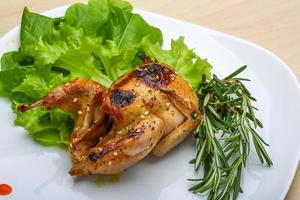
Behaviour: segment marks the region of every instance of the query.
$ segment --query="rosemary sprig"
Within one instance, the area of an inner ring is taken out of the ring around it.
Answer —
[[[194,186],[188,189],[194,193],[208,193],[208,200],[236,200],[242,189],[240,185],[242,171],[246,164],[250,149],[250,144],[252,139],[257,154],[261,162],[271,166],[272,162],[263,145],[269,146],[258,134],[255,129],[258,127],[263,128],[262,124],[255,116],[254,110],[256,109],[251,103],[256,100],[250,93],[242,82],[250,80],[236,77],[247,68],[243,66],[231,74],[220,80],[215,74],[211,80],[207,80],[204,76],[197,92],[199,98],[202,115],[202,119],[195,135],[197,142],[197,152],[195,157],[191,162],[194,166],[196,172],[202,167],[204,168],[204,176],[200,179],[188,179],[195,182]]]

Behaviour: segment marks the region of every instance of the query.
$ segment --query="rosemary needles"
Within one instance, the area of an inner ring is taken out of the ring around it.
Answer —
[[[255,129],[258,127],[263,128],[262,124],[255,116],[254,110],[257,110],[251,103],[256,100],[247,89],[243,82],[250,80],[237,77],[242,71],[246,69],[245,65],[223,79],[219,79],[215,74],[211,80],[207,80],[204,76],[197,92],[199,99],[200,107],[202,114],[202,119],[195,135],[197,142],[197,152],[195,158],[189,162],[193,164],[196,171],[203,167],[204,171],[203,177],[199,179],[188,179],[196,184],[188,190],[194,193],[208,193],[208,200],[237,200],[238,194],[243,191],[240,185],[242,171],[246,164],[250,149],[250,144],[252,139],[257,154],[262,163],[271,166],[272,162],[264,147],[269,145],[259,136]]]

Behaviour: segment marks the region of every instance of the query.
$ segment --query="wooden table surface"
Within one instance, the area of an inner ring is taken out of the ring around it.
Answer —
[[[300,80],[300,0],[291,0],[287,1],[283,0],[229,0],[225,1],[221,0],[150,0],[131,0],[135,7],[169,16],[211,28],[220,31],[231,34],[256,43],[272,51],[285,61],[291,68]],[[0,0],[0,37],[20,22],[20,17],[23,7],[28,6],[32,11],[40,12],[63,5],[70,4],[76,2],[87,2],[82,0],[16,0],[10,1]],[[295,200],[300,199],[300,166],[286,198],[286,200]]]

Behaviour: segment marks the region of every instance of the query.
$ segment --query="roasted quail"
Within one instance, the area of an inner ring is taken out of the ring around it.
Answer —
[[[58,107],[67,112],[71,112],[75,114],[75,126],[71,138],[69,149],[73,163],[70,175],[77,176],[91,174],[112,174],[120,172],[143,158],[151,152],[155,155],[161,156],[174,147],[190,134],[197,126],[200,120],[199,106],[197,96],[189,84],[182,78],[178,75],[167,65],[155,62],[150,62],[142,65],[122,76],[107,90],[99,84],[93,81],[78,78],[55,89],[42,99],[28,106],[20,106],[19,110],[23,112],[38,105],[42,105],[47,109]]]

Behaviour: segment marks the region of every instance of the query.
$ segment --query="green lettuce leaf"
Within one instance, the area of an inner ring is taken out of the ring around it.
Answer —
[[[74,26],[81,26],[87,35],[90,35],[95,36],[100,32],[101,28],[107,20],[109,12],[107,0],[89,0],[88,4],[87,5],[79,3],[73,5],[68,8],[65,14],[64,18],[66,22],[67,23]]]
[[[21,26],[20,35],[20,45],[21,51],[24,56],[25,57],[29,57],[31,56],[36,44],[41,38],[46,39],[48,35],[54,28],[54,24],[55,20],[46,16],[41,15],[34,13],[31,12],[25,7],[23,11]]]
[[[17,68],[21,65],[19,64],[20,60],[20,55],[18,51],[10,51],[12,52],[7,52],[2,55],[1,60],[1,70],[7,70]]]
[[[21,126],[25,128],[35,140],[41,143],[49,145],[67,144],[69,143],[70,133],[72,131],[73,123],[73,116],[58,109],[56,109],[49,111],[46,110],[42,107],[38,107],[23,113],[16,111],[16,107],[21,104],[13,102],[12,106],[17,116],[16,121],[15,119],[15,124]]]
[[[101,46],[100,48],[96,53],[99,57],[102,63],[103,63],[104,71],[111,80],[115,80],[122,75],[127,72],[131,70],[134,66],[131,65],[132,62],[136,55],[138,50],[135,46],[135,48],[128,49],[126,50],[118,48],[114,41],[107,41],[107,43],[106,44]]]
[[[192,50],[188,48],[184,41],[184,37],[180,36],[177,40],[171,40],[171,50],[163,50],[159,44],[152,45],[147,38],[141,43],[141,48],[144,53],[149,56],[154,60],[158,60],[160,62],[165,63],[169,65],[174,68],[177,74],[181,75],[184,79],[188,81],[191,86],[196,90],[197,90],[202,79],[202,75],[206,75],[207,78],[210,78],[210,72],[212,67],[211,66],[206,59],[202,59]]]
[[[20,67],[15,67],[14,69],[10,69],[2,71],[0,71],[0,95],[3,96],[7,97],[11,99],[14,99],[14,93],[12,90],[20,84],[22,83],[26,76],[27,75],[31,74],[34,69],[33,67],[28,67],[24,68]]]
[[[18,51],[8,52],[2,55],[0,75],[0,95],[9,98],[12,102],[12,108],[16,114],[15,124],[24,127],[36,141],[51,145],[64,144],[68,143],[73,124],[73,116],[58,109],[48,110],[38,107],[23,113],[16,111],[16,105],[33,103],[47,94],[54,88],[77,77],[95,80],[108,88],[117,78],[141,64],[140,54],[145,54],[160,62],[167,63],[197,90],[202,75],[210,76],[211,65],[205,60],[201,58],[185,45],[183,37],[172,41],[170,50],[163,50],[161,46],[163,41],[162,33],[159,29],[148,24],[140,15],[133,13],[132,5],[126,1],[118,0],[91,0],[86,4],[74,4],[66,11],[65,16],[58,18],[52,18],[30,12],[26,7],[23,12],[20,35],[20,47]]]
[[[59,30],[53,30],[51,42],[40,40],[35,49],[36,66],[44,66],[51,65],[61,69],[67,70],[70,75],[69,78],[73,78],[80,77],[97,81],[107,87],[111,86],[112,80],[101,71],[102,63],[97,61],[98,59],[95,53],[98,49],[99,50],[102,42],[102,38],[98,37],[90,37],[85,35],[82,28],[76,28],[68,25],[68,24],[63,23],[59,26]]]
[[[150,25],[138,14],[133,14],[131,5],[125,3],[121,1],[113,0],[109,7],[110,11],[109,15],[108,20],[104,27],[103,27],[101,35],[109,40],[113,40],[116,43],[117,47],[126,49],[134,47],[141,42],[144,37],[147,36],[152,44],[157,43],[161,44],[163,39],[161,31],[157,28]]]
[[[1,62],[0,81],[0,95],[3,96],[7,97],[11,99],[17,98],[21,95],[17,95],[15,92],[11,91],[20,84],[22,83],[26,76],[27,75],[31,74],[35,69],[33,65],[21,65],[20,62],[20,53],[16,51],[11,51],[13,52],[8,52],[4,54],[1,58]]]
[[[108,0],[109,5],[110,9],[113,8],[118,8],[125,12],[131,13],[133,9],[133,7],[128,1],[118,0]],[[112,10],[109,11],[112,12]]]
[[[67,80],[61,74],[55,73],[49,73],[48,76],[52,76],[45,80],[45,76],[41,76],[35,72],[35,73],[26,76],[22,83],[13,89],[13,92],[18,92],[23,94],[23,98],[18,101],[14,100],[12,105],[13,109],[17,116],[15,120],[15,124],[24,127],[31,135],[35,140],[41,143],[49,145],[68,144],[71,131],[72,131],[73,121],[73,116],[69,113],[64,112],[59,109],[50,110],[46,110],[42,107],[38,107],[23,113],[16,110],[17,106],[26,102],[24,99],[29,99],[29,102],[33,102],[41,98],[47,94],[54,88]]]
[[[33,101],[35,101],[43,97],[49,93],[52,89],[67,81],[68,79],[63,77],[63,75],[61,74],[50,73],[47,75],[52,77],[48,77],[48,81],[44,76],[40,76],[39,74],[31,74],[26,76],[22,83],[21,83],[16,87],[11,91],[13,92],[17,92],[24,93],[27,97]]]

